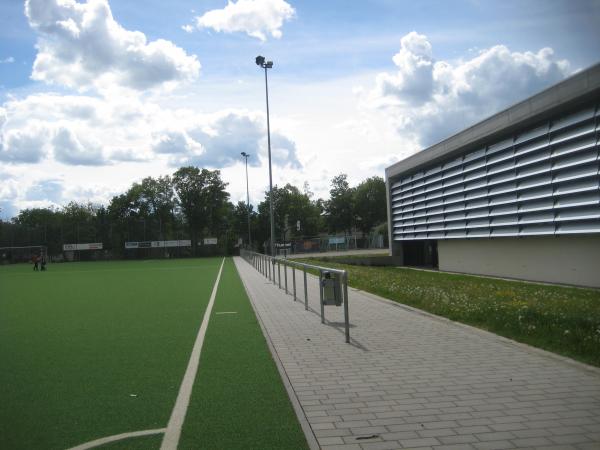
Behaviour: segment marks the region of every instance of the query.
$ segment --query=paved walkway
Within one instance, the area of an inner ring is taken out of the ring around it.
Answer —
[[[350,288],[351,345],[344,342],[343,308],[325,307],[329,325],[320,324],[317,281],[313,276],[309,280],[310,311],[305,311],[303,302],[294,302],[291,295],[286,295],[241,258],[236,258],[236,264],[253,304],[321,448],[333,450],[437,449],[485,450],[514,448],[600,450],[600,371],[524,346],[494,335],[403,307]],[[297,273],[298,294],[303,299],[301,271]]]

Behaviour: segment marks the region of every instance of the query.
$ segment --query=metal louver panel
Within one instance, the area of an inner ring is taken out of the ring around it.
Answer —
[[[600,105],[595,105],[551,120],[541,126],[525,130],[499,142],[491,142],[484,147],[441,163],[421,167],[418,172],[394,180],[390,187],[393,240],[469,238],[478,237],[552,235],[586,233],[600,233]]]

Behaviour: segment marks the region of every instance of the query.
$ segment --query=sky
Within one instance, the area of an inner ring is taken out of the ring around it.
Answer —
[[[279,186],[288,182],[327,199],[332,177],[345,172],[352,186],[373,175],[384,177],[384,168],[445,138],[600,61],[600,0],[419,0],[169,0],[1,0],[0,5],[0,218],[8,219],[27,207],[59,207],[72,201],[104,204],[144,178],[171,174],[184,164],[220,170],[233,202],[246,199],[245,165],[240,152],[248,152],[250,203],[258,204],[268,189],[268,162],[264,71],[254,63],[258,54],[274,62],[268,72],[273,182]]]

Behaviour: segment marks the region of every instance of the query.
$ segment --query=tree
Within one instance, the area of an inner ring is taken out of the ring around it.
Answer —
[[[274,211],[275,239],[283,241],[293,237],[297,237],[317,234],[319,230],[319,220],[321,211],[306,192],[302,192],[296,187],[288,183],[284,187],[273,186]],[[259,221],[261,231],[260,236],[267,240],[270,234],[269,197],[268,191],[266,192],[264,201],[258,205]],[[300,222],[300,230],[297,229],[297,222]]]
[[[49,252],[57,252],[62,250],[61,228],[63,220],[62,213],[52,208],[33,208],[21,210],[13,222],[21,232],[22,236],[27,236],[27,240],[26,245],[47,245]]]
[[[178,198],[178,202],[189,229],[194,254],[195,254],[199,235],[203,236],[207,233],[217,233],[224,230],[223,224],[228,212],[228,201],[229,195],[225,190],[227,184],[222,181],[218,170],[212,171],[189,166],[178,169],[173,176],[173,183]]]
[[[176,201],[173,183],[170,176],[155,178],[150,177],[144,178],[139,185],[134,185],[132,189],[139,186],[139,195],[138,202],[145,214],[144,218],[149,221],[150,235],[157,240],[164,240],[164,236],[171,236],[175,227],[175,215]]]
[[[63,207],[61,211],[63,218],[62,224],[63,242],[68,243],[85,243],[98,242],[99,238],[96,220],[97,211],[100,207],[91,203],[86,204],[74,202],[71,202]]]
[[[362,231],[363,237],[368,233],[377,225],[386,222],[387,218],[386,203],[386,189],[384,180],[381,177],[375,176],[362,181],[354,190],[354,206],[355,210],[357,227]]]
[[[355,216],[354,209],[354,190],[349,186],[346,174],[341,174],[334,177],[331,182],[330,199],[326,203],[326,211],[329,228],[332,232],[342,231],[346,234],[351,234],[354,223]]]
[[[253,205],[250,204],[249,209],[246,202],[240,201],[234,206],[233,206],[231,223],[232,225],[232,230],[238,238],[242,238],[244,242],[248,243],[248,211],[250,214],[250,225],[252,240],[255,241],[257,237],[255,232],[257,215],[255,211],[253,211]]]

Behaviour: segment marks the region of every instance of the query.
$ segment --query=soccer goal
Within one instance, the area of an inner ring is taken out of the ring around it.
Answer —
[[[47,259],[47,247],[43,245],[39,245],[37,246],[29,246],[7,247],[0,247],[0,264],[8,264],[30,262],[35,255]]]

